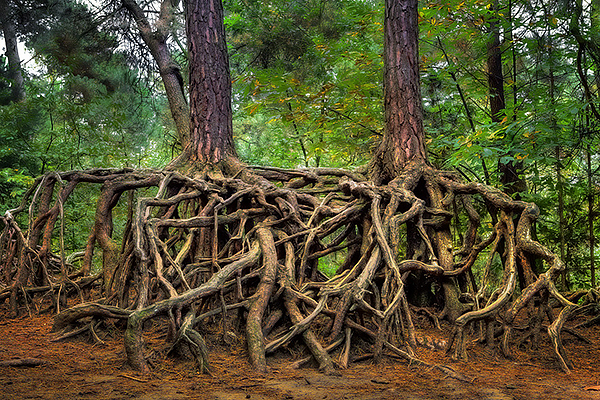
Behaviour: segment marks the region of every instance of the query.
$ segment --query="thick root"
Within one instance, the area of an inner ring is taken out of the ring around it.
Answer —
[[[268,371],[268,354],[302,341],[311,356],[298,361],[298,366],[312,358],[325,373],[335,372],[333,352],[339,350],[339,366],[347,368],[352,358],[352,347],[358,337],[369,337],[372,357],[377,360],[391,353],[417,363],[415,324],[409,304],[416,296],[414,284],[436,291],[437,305],[455,326],[446,350],[458,359],[468,359],[469,325],[480,326],[489,347],[495,346],[494,321],[503,320],[502,351],[508,355],[516,331],[512,325],[523,308],[538,316],[537,333],[550,298],[557,300],[563,309],[548,329],[561,369],[571,370],[560,336],[565,322],[577,307],[559,294],[553,284],[563,265],[547,248],[531,239],[531,224],[539,214],[536,205],[514,200],[499,191],[477,183],[464,184],[453,175],[416,162],[386,185],[375,185],[358,173],[336,169],[288,170],[262,167],[250,168],[237,164],[199,168],[186,163],[190,176],[171,169],[167,171],[96,170],[47,175],[37,180],[20,207],[3,215],[4,231],[0,237],[2,262],[0,299],[9,299],[13,313],[20,311],[22,303],[36,305],[35,293],[50,293],[57,312],[62,306],[67,287],[79,295],[80,304],[59,312],[53,329],[77,328],[77,322],[91,319],[126,320],[125,347],[129,364],[137,370],[150,371],[143,335],[149,321],[167,325],[169,347],[191,356],[200,370],[208,371],[207,335],[215,334],[226,340],[244,335],[251,364],[260,372]],[[102,185],[81,265],[76,271],[64,251],[63,206],[82,183]],[[490,287],[491,261],[501,255],[503,274],[500,286]],[[544,260],[549,266],[544,274],[535,276],[526,260],[532,257]],[[472,269],[482,254],[487,254],[481,282],[475,282]],[[479,215],[470,199],[480,198],[491,210],[486,218]],[[125,225],[116,236],[114,210],[128,217]],[[92,277],[96,248],[101,250],[102,269],[99,275]],[[480,224],[486,219],[494,221],[494,230],[483,240]],[[59,255],[52,254],[52,236],[58,231]],[[30,214],[26,230],[17,220],[26,209]],[[525,277],[526,286],[515,300],[519,276]],[[96,323],[87,328],[95,335]],[[138,190],[148,197],[135,197]]]

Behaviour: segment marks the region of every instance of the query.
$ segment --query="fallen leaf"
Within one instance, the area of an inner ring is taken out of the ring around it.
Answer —
[[[584,390],[591,391],[600,391],[600,385],[596,386],[589,386],[584,388]]]

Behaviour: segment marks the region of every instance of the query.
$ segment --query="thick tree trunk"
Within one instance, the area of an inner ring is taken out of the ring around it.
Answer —
[[[21,63],[18,48],[18,44],[14,22],[14,18],[10,9],[10,5],[8,0],[0,0],[0,11],[2,28],[6,49],[6,55],[8,59],[9,67],[9,75],[12,81],[12,100],[18,102],[25,99],[25,91],[24,80],[21,67]]]
[[[188,0],[186,6],[186,23],[190,64],[190,118],[191,122],[190,135],[190,142],[185,150],[185,155],[192,160],[204,163],[216,164],[229,158],[236,157],[233,140],[231,97],[231,83],[223,17],[223,8],[221,0]]]
[[[372,165],[372,175],[375,182],[380,183],[390,180],[399,175],[409,161],[414,159],[427,160],[427,154],[424,141],[423,113],[420,87],[418,47],[418,24],[417,1],[413,0],[401,0],[399,1],[386,1],[385,9],[384,44],[384,93],[385,127],[384,137],[373,158]]]
[[[424,172],[428,167],[428,162],[423,121],[423,110],[420,87],[418,44],[418,0],[403,0],[397,1],[387,0],[385,6],[384,41],[384,93],[385,127],[384,136],[373,158],[371,166],[371,176],[375,184],[385,184],[395,179],[402,188],[425,195],[424,202],[427,206],[444,208],[441,201],[444,195],[439,185]],[[426,235],[422,227],[407,223],[407,247],[412,258],[433,262],[446,270],[451,270],[453,266],[452,243],[449,225],[436,227]],[[442,281],[445,304],[444,315],[452,321],[465,311],[458,299],[460,294],[455,280],[451,278]],[[415,284],[418,291],[425,290],[420,284]],[[423,239],[428,235],[433,240]],[[422,277],[417,275],[416,279],[421,281]]]

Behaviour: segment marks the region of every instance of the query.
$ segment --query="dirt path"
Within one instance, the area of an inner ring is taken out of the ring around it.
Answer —
[[[353,363],[349,369],[339,371],[339,376],[325,376],[311,367],[292,369],[282,360],[270,360],[271,372],[261,377],[252,372],[240,347],[227,352],[216,350],[211,357],[212,376],[196,374],[193,364],[178,362],[172,359],[159,360],[153,374],[147,376],[139,375],[127,367],[120,331],[114,331],[114,338],[107,338],[105,345],[93,345],[80,338],[65,342],[51,342],[53,335],[49,332],[52,320],[47,316],[9,320],[0,315],[0,361],[22,358],[36,358],[46,363],[35,367],[0,367],[0,399],[173,399],[221,399],[226,400],[246,399],[265,400],[288,399],[308,400],[317,399],[405,399],[410,400],[443,399],[503,400],[600,399],[600,391],[589,389],[600,385],[600,328],[594,327],[584,331],[585,336],[592,341],[591,345],[575,339],[565,339],[566,348],[578,368],[569,375],[561,373],[547,348],[534,352],[519,352],[514,361],[487,354],[481,346],[470,349],[471,363],[451,363],[442,352],[421,349],[419,356],[433,364],[445,364],[464,376],[469,378],[470,382],[461,382],[433,369],[411,368],[401,361],[388,360],[376,366],[369,361]]]

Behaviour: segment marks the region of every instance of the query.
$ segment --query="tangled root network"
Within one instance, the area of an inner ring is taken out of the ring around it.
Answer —
[[[454,325],[445,349],[453,358],[467,359],[466,343],[474,333],[509,357],[513,343],[528,334],[538,338],[545,317],[558,362],[565,372],[572,368],[560,340],[564,322],[581,308],[560,295],[554,283],[564,266],[552,252],[531,238],[531,226],[540,212],[534,204],[518,201],[495,189],[476,183],[462,183],[454,174],[435,169],[421,162],[408,165],[403,174],[383,185],[375,185],[359,172],[328,168],[297,170],[246,166],[228,177],[213,170],[192,176],[174,171],[93,170],[51,173],[37,179],[19,208],[7,211],[2,218],[5,227],[0,238],[2,299],[8,301],[12,315],[47,300],[57,314],[53,328],[65,337],[88,331],[95,338],[104,321],[124,321],[126,355],[131,366],[142,371],[149,371],[144,333],[149,321],[166,325],[168,350],[195,359],[200,369],[209,369],[206,332],[218,333],[224,338],[245,337],[250,361],[259,372],[267,371],[266,356],[294,344],[304,344],[305,356],[298,364],[314,360],[325,373],[347,366],[357,345],[361,343],[362,355],[378,359],[387,354],[418,362],[416,346],[424,341],[415,334],[414,313],[423,310],[436,321],[443,316]],[[85,248],[66,255],[65,236],[84,225],[66,221],[65,210],[83,194],[90,195],[98,191],[95,215]],[[525,313],[526,326],[516,326],[518,313]]]

